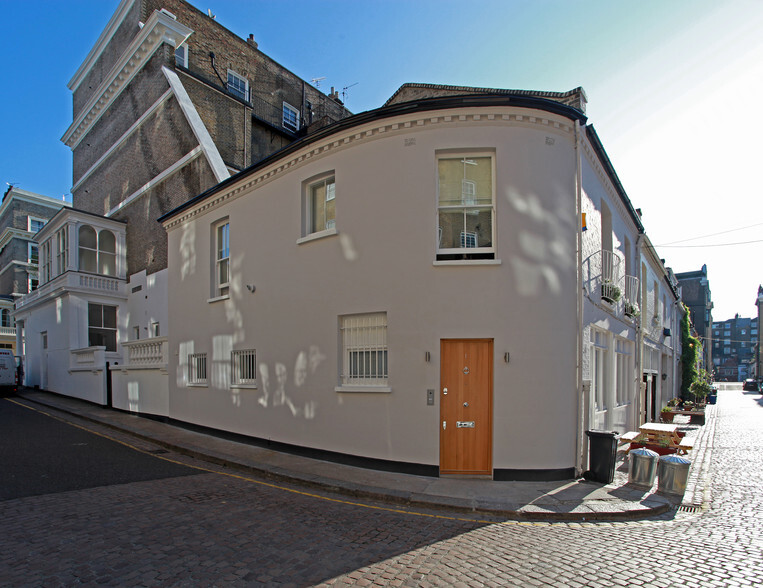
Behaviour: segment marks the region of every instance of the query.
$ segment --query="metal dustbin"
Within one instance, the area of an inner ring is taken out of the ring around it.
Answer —
[[[683,495],[686,489],[689,471],[691,463],[688,459],[672,454],[663,456],[659,459],[658,472],[658,491],[670,494]]]
[[[633,450],[629,452],[629,483],[640,486],[651,488],[654,483],[659,460],[659,454],[644,447]]]
[[[613,431],[590,430],[585,432],[588,437],[590,445],[589,458],[589,470],[583,473],[583,477],[587,480],[608,484],[612,483],[614,476],[615,465],[617,449],[618,433]]]

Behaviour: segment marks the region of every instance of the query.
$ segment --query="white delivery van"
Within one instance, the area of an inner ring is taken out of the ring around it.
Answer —
[[[16,392],[16,362],[12,350],[8,349],[0,349],[0,389],[4,392]]]

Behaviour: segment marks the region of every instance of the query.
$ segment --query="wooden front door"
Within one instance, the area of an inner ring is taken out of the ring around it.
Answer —
[[[492,392],[493,370],[493,341],[481,339],[441,340],[440,413],[440,475],[492,475]]]

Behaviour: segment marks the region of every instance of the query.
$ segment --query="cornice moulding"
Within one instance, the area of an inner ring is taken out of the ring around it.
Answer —
[[[173,18],[165,12],[155,11],[112,69],[61,139],[67,146],[74,149],[121,93],[129,84],[134,77],[145,65],[162,43],[166,42],[174,46],[182,44],[193,31]]]
[[[453,109],[416,113],[412,116],[399,116],[367,123],[323,138],[264,166],[260,170],[249,172],[243,171],[244,176],[216,194],[211,194],[174,216],[162,221],[166,231],[229,200],[238,198],[272,181],[284,173],[289,172],[305,163],[360,143],[394,135],[405,135],[442,125],[457,127],[466,124],[492,126],[498,125],[530,127],[547,132],[571,137],[575,123],[547,112],[532,113],[525,109],[503,108],[499,109],[479,107]]]

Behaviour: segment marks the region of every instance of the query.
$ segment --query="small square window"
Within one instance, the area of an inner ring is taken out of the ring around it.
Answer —
[[[28,217],[28,230],[33,233],[36,233],[43,228],[46,223],[45,219],[41,219],[33,217]]]
[[[285,128],[294,132],[300,129],[299,120],[300,118],[298,110],[286,102],[283,102],[283,117],[282,121]]]
[[[386,312],[344,316],[340,318],[340,325],[343,357],[341,381],[341,385],[386,386],[388,382],[387,318]]]
[[[249,349],[245,350],[237,350],[231,351],[231,381],[232,385],[245,386],[251,386],[256,384],[256,353],[254,349]]]
[[[196,385],[207,384],[207,358],[206,353],[194,353],[188,355],[188,380],[189,384]]]
[[[227,80],[227,90],[232,94],[248,102],[249,100],[249,88],[247,79],[228,69]]]

